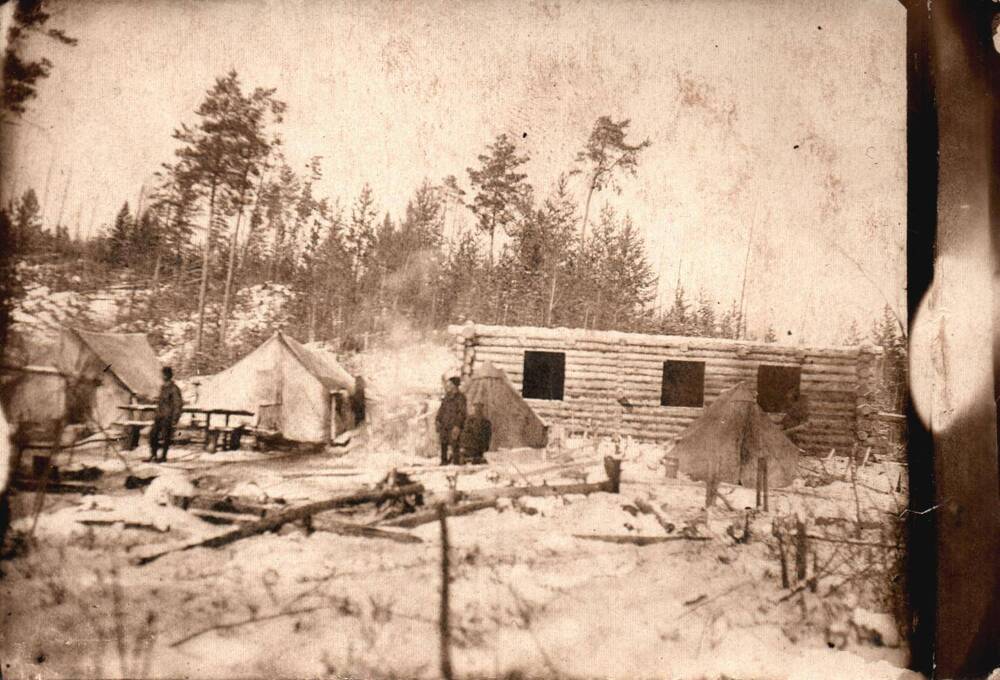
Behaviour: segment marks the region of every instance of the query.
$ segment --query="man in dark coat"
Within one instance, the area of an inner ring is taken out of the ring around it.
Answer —
[[[360,375],[355,377],[355,387],[353,395],[351,397],[351,405],[355,427],[359,426],[364,422],[366,415],[366,407],[365,384],[364,378]]]
[[[798,446],[800,433],[808,423],[809,417],[809,405],[807,397],[803,394],[799,388],[794,388],[786,394],[786,414],[781,422],[781,427],[789,438]]]
[[[473,408],[473,413],[466,420],[459,440],[460,456],[460,464],[477,464],[485,462],[485,453],[489,450],[492,436],[492,423],[484,416],[484,408],[482,402],[476,402]]]
[[[166,462],[168,450],[173,438],[174,430],[182,412],[183,402],[180,390],[172,380],[173,372],[171,367],[164,367],[162,371],[163,380],[158,399],[154,422],[149,435],[150,451],[149,462]],[[162,444],[162,456],[157,459],[157,453]]]
[[[453,458],[458,459],[458,441],[467,413],[466,397],[459,391],[460,379],[454,376],[446,383],[446,392],[436,416],[436,427],[441,445],[441,464],[446,466],[449,462],[449,447]]]

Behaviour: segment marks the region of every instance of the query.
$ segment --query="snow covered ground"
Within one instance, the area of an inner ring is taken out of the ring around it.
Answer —
[[[9,604],[0,649],[10,677],[437,677],[441,531],[435,522],[409,530],[421,544],[344,536],[323,531],[324,517],[364,523],[374,518],[368,510],[318,515],[311,535],[295,525],[228,545],[169,554],[142,567],[129,559],[149,546],[209,535],[221,529],[166,501],[169,494],[227,493],[262,502],[280,497],[292,505],[375,484],[392,465],[404,470],[436,495],[447,493],[449,473],[414,455],[265,454],[248,451],[211,454],[188,448],[175,451],[166,467],[141,463],[142,451],[121,458],[98,450],[74,453],[74,462],[103,468],[97,496],[51,495],[34,529],[37,540],[33,548],[0,564],[2,599]],[[503,499],[496,508],[450,519],[453,664],[458,677],[858,678],[895,680],[920,677],[903,670],[907,652],[866,589],[849,584],[850,564],[817,577],[816,592],[783,588],[771,525],[777,518],[799,512],[814,532],[824,531],[820,523],[877,518],[897,508],[898,466],[872,462],[851,478],[841,461],[825,463],[835,481],[772,492],[770,511],[750,514],[750,540],[739,544],[754,490],[725,485],[720,490],[734,510],[719,506],[704,510],[704,485],[666,477],[657,462],[662,449],[634,446],[626,450],[621,493]],[[547,455],[493,454],[490,466],[463,469],[456,484],[460,491],[515,485],[574,483],[604,479],[602,460],[608,444],[575,441],[572,448]],[[581,538],[588,535],[668,536],[658,520],[637,510],[637,500],[647,501],[676,527],[671,536],[687,531],[709,540],[678,540],[640,547]],[[31,531],[33,493],[15,497],[18,531]],[[160,476],[146,489],[125,489],[127,476]],[[834,544],[814,543],[820,564],[829,561]]]

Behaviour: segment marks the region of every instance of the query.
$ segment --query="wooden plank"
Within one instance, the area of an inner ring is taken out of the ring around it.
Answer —
[[[133,561],[140,566],[167,554],[199,547],[220,547],[242,539],[276,529],[287,523],[303,520],[321,512],[365,503],[421,494],[425,491],[421,484],[414,484],[382,491],[368,490],[334,497],[326,500],[295,507],[268,515],[254,522],[235,529],[225,531],[205,539],[200,539],[164,547],[154,546],[153,550],[139,555]]]
[[[859,349],[855,347],[834,348],[830,347],[801,348],[778,344],[752,342],[694,336],[674,336],[596,331],[585,331],[581,329],[522,327],[491,327],[477,326],[471,339],[473,346],[499,346],[522,347],[533,345],[580,348],[594,347],[605,350],[626,347],[631,349],[646,348],[654,350],[684,348],[688,350],[736,352],[738,348],[746,352],[765,353],[769,355],[795,356],[801,353],[814,356],[833,357],[852,357],[859,354]]]
[[[359,537],[391,540],[395,542],[412,544],[424,542],[421,538],[405,532],[397,531],[389,531],[375,527],[362,525],[324,518],[311,526],[314,531],[323,531],[343,535]]]
[[[410,528],[433,522],[438,520],[438,508],[408,514],[379,523],[383,526],[388,526]],[[446,515],[450,517],[470,514],[482,510],[496,507],[496,499],[486,499],[455,505],[445,505]]]
[[[641,546],[667,542],[684,540],[705,541],[711,540],[711,537],[706,536],[688,535],[680,534],[673,536],[650,536],[628,535],[573,534],[573,538],[606,542],[618,544],[631,544]]]
[[[77,493],[85,495],[95,494],[97,491],[97,487],[91,484],[76,482],[70,482],[46,481],[30,477],[22,477],[18,476],[13,479],[13,486],[16,490],[23,491],[40,491],[44,490],[47,493]]]
[[[640,353],[624,351],[620,352],[602,352],[553,348],[554,351],[563,351],[566,355],[567,368],[574,367],[610,368],[620,361],[624,368],[662,369],[663,362],[668,360],[687,361],[702,361],[708,366],[738,370],[748,369],[754,372],[760,364],[775,364],[800,366],[804,371],[852,374],[857,374],[857,360],[852,358],[835,359],[807,358],[789,360],[784,357],[771,357],[764,355],[751,355],[740,357],[730,352],[672,352]],[[522,369],[524,352],[533,348],[509,348],[487,347],[477,348],[474,359],[475,364],[489,361],[495,364],[504,363],[512,369]]]

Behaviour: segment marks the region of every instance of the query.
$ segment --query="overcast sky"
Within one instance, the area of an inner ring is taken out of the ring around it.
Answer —
[[[499,132],[508,132],[532,158],[528,179],[544,194],[572,162],[598,115],[631,119],[634,138],[650,138],[636,178],[625,178],[620,196],[608,191],[597,198],[630,213],[643,231],[666,305],[678,280],[693,294],[703,287],[723,308],[740,296],[748,247],[747,308],[752,331],[772,323],[785,342],[837,343],[852,318],[866,327],[886,302],[905,315],[905,13],[897,0],[750,2],[241,2],[88,2],[63,5],[52,22],[80,40],[76,47],[39,43],[55,67],[19,128],[7,127],[2,200],[31,186],[44,198],[46,217],[85,231],[108,223],[124,200],[134,206],[142,185],[174,151],[171,131],[191,115],[215,77],[234,67],[247,87],[271,86],[290,107],[281,129],[291,164],[300,168],[311,155],[324,156],[325,194],[350,202],[365,182],[370,183],[382,209],[398,215],[420,180],[454,174],[468,187],[465,169]],[[574,188],[583,197],[582,177]]]

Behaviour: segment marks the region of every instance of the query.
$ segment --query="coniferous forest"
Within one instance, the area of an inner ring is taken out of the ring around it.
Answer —
[[[85,292],[108,287],[128,291],[116,312],[115,329],[146,332],[159,347],[182,340],[187,349],[172,358],[187,373],[215,371],[246,353],[277,326],[307,342],[323,341],[348,352],[399,326],[426,333],[469,320],[488,324],[554,326],[777,341],[772,327],[759,338],[749,334],[737,300],[722,306],[704,291],[687,291],[680,280],[667,304],[654,305],[659,284],[644,243],[642,227],[602,199],[642,171],[643,152],[651,142],[633,137],[628,120],[599,116],[570,165],[552,186],[536,186],[524,169],[531,157],[506,133],[483,141],[482,151],[465,168],[443,177],[428,177],[412,191],[402,214],[390,214],[367,184],[354,196],[325,195],[319,190],[324,171],[320,155],[298,168],[286,158],[280,129],[286,106],[275,89],[247,86],[233,70],[215,80],[196,109],[174,129],[175,152],[155,172],[155,182],[133,197],[125,196],[113,219],[86,232],[61,213],[56,224],[45,224],[38,193],[29,187],[2,207],[4,250],[17,256],[4,264],[4,285],[11,294],[2,314],[9,317],[26,285]],[[864,336],[853,323],[843,343],[871,342],[886,347],[886,381],[895,387],[889,401],[901,405],[906,345],[891,309]],[[262,295],[282,304],[255,332],[234,332],[234,316],[259,303]],[[585,187],[582,201],[570,186]]]

